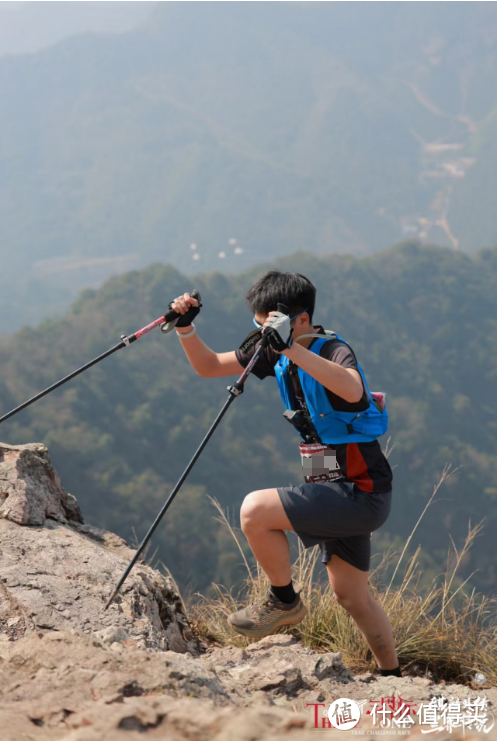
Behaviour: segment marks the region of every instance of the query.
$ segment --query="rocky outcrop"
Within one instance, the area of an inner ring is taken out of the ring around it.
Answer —
[[[108,610],[104,609],[109,596],[133,555],[133,551],[117,536],[84,523],[75,498],[65,492],[50,462],[47,449],[42,445],[9,446],[2,444],[0,448],[0,558],[0,633],[15,639],[31,631],[72,630],[88,634],[96,634],[99,640],[109,644],[116,641],[141,648],[196,652],[197,647],[190,631],[180,598],[170,578],[141,563],[135,567],[118,597]]]
[[[64,523],[68,521],[83,523],[83,519],[75,498],[66,493],[57,474],[51,464],[47,448],[41,444],[32,444],[17,446],[0,443],[0,518],[9,520],[20,525],[43,525],[47,518]]]
[[[488,712],[496,714],[496,689],[480,689],[478,693],[462,685],[434,684],[430,678],[383,678],[374,674],[353,675],[342,663],[341,653],[319,653],[306,648],[291,635],[268,636],[243,648],[205,646],[194,640],[179,596],[170,579],[142,563],[136,565],[116,602],[105,612],[107,598],[134,553],[120,537],[85,524],[74,499],[65,492],[51,465],[46,448],[40,445],[16,446],[0,445],[0,741],[133,741],[147,737],[171,741],[312,741],[325,727],[324,712],[335,699],[347,697],[363,706],[397,697],[416,705],[437,696],[441,702],[479,696],[488,701]],[[464,735],[454,729],[452,733],[438,733],[438,739],[457,741]],[[495,738],[497,734],[477,735],[467,728],[464,739]],[[344,732],[327,728],[327,738],[344,737]],[[421,738],[414,715],[415,727],[407,738]],[[363,728],[372,728],[365,713]]]

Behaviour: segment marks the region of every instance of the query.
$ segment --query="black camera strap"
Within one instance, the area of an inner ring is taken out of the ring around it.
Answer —
[[[321,442],[312,422],[310,413],[306,403],[306,399],[300,381],[297,367],[294,363],[290,362],[287,368],[287,383],[292,406],[292,413],[289,414],[289,410],[284,411],[284,417],[299,431],[305,443],[317,443]],[[299,400],[299,405],[296,397],[293,377],[296,376],[301,388],[302,396]]]

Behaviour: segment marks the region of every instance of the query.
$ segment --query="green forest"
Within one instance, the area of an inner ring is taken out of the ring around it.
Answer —
[[[390,415],[391,463],[394,474],[393,504],[389,521],[373,537],[373,553],[407,538],[431,495],[446,463],[459,470],[444,484],[417,531],[412,547],[422,544],[425,574],[431,577],[445,570],[450,537],[461,547],[469,525],[485,519],[483,531],[466,558],[463,577],[477,569],[471,584],[488,593],[495,589],[496,549],[495,428],[496,408],[495,355],[496,249],[486,249],[470,254],[407,242],[370,256],[294,254],[232,276],[211,272],[187,277],[171,266],[158,263],[108,280],[100,289],[85,289],[63,317],[26,327],[0,343],[0,415],[118,342],[121,334],[134,332],[165,312],[168,304],[178,293],[198,288],[204,305],[196,324],[202,339],[217,352],[235,349],[254,326],[243,295],[268,267],[304,272],[318,288],[315,322],[336,331],[352,345],[372,389],[385,391]],[[40,441],[46,444],[66,489],[77,497],[87,522],[118,532],[127,540],[141,539],[227,397],[227,379],[200,379],[189,365],[174,332],[165,336],[156,330],[93,368],[2,425],[0,440],[12,444]],[[300,482],[297,438],[284,419],[275,382],[249,377],[244,394],[235,400],[154,537],[152,546],[184,590],[207,591],[213,581],[229,587],[241,579],[241,559],[226,528],[218,522],[209,497],[217,498],[235,524],[243,497],[252,490]]]

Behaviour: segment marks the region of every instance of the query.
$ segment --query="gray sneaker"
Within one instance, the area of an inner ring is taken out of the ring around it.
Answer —
[[[262,637],[270,634],[282,626],[299,624],[305,617],[307,610],[298,593],[293,603],[287,604],[279,601],[269,589],[266,596],[260,603],[256,603],[236,613],[231,614],[227,619],[230,626],[238,633],[248,636]]]

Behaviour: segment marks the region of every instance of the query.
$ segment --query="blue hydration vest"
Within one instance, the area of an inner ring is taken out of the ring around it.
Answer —
[[[298,366],[298,372],[307,407],[314,427],[322,443],[327,444],[336,444],[366,442],[373,441],[385,433],[388,427],[388,414],[386,408],[381,412],[374,402],[361,366],[357,362],[357,366],[370,400],[369,408],[362,412],[339,412],[334,410],[328,398],[325,387]],[[281,355],[274,367],[281,397],[286,408],[292,410],[293,393],[289,388],[290,379],[288,373],[289,359],[285,355]],[[322,338],[317,338],[308,349],[319,356],[322,345],[329,340]],[[329,339],[336,339],[347,344],[341,337],[333,333]]]

